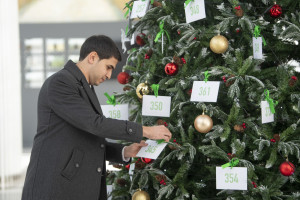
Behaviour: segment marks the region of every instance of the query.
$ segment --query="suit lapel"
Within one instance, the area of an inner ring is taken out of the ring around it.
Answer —
[[[65,66],[65,69],[69,71],[77,80],[81,82],[81,84],[83,87],[92,105],[96,111],[100,114],[102,114],[102,111],[97,97],[95,92],[93,91],[94,89],[92,85],[92,89],[89,85],[86,79],[83,74],[77,66],[73,61],[69,60]]]
[[[83,82],[82,83],[85,90],[92,104],[96,111],[97,109],[98,113],[102,113],[102,111],[97,97],[95,92],[92,90],[94,89],[92,85],[91,88],[85,79],[81,81]]]

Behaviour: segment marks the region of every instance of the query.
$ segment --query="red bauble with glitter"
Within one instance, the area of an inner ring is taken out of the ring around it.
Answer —
[[[120,72],[117,77],[118,82],[121,84],[127,84],[129,81],[129,74],[126,72]]]
[[[139,33],[138,35],[137,33],[136,39],[136,43],[140,46],[144,46],[146,43],[144,39],[146,38],[146,35],[143,33]]]
[[[168,75],[172,76],[177,74],[178,72],[178,65],[174,63],[168,63],[165,67],[165,73]]]
[[[279,168],[282,175],[287,176],[291,176],[295,171],[295,167],[291,162],[287,161],[285,162],[283,162],[280,166]]]
[[[144,163],[148,164],[152,162],[153,160],[149,158],[144,158],[142,157],[141,159],[143,163]]]
[[[281,16],[282,14],[282,8],[277,4],[276,4],[270,9],[269,13],[270,11],[270,16],[274,18],[277,18]]]

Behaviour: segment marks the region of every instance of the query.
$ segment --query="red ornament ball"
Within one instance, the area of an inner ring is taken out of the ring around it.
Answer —
[[[270,16],[274,18],[277,18],[281,16],[282,14],[282,8],[277,4],[276,4],[270,9],[269,13],[270,11]]]
[[[121,84],[127,84],[129,81],[129,74],[126,72],[120,72],[117,77],[118,82]]]
[[[287,161],[285,162],[283,162],[280,166],[279,168],[282,175],[287,176],[291,176],[295,171],[295,167],[291,162]]]
[[[142,157],[141,159],[143,163],[144,163],[148,164],[152,162],[152,159],[148,158],[144,158]]]
[[[146,43],[144,39],[146,38],[146,35],[143,33],[139,33],[138,35],[137,33],[136,39],[136,43],[140,46],[144,46]]]
[[[165,67],[165,73],[168,75],[172,76],[177,74],[178,72],[178,65],[174,63],[168,63]]]

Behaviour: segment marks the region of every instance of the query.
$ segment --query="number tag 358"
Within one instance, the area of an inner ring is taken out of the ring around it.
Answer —
[[[116,106],[110,105],[102,105],[101,108],[104,116],[108,118],[123,120],[128,120],[128,105],[126,104],[122,104],[124,105],[114,105]]]

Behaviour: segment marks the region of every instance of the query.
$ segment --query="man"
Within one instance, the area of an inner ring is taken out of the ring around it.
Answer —
[[[133,122],[106,118],[103,114],[93,87],[98,85],[111,77],[112,73],[121,57],[120,53],[114,42],[108,37],[99,35],[88,38],[81,47],[79,61],[76,65],[73,61],[68,61],[64,68],[46,80],[40,91],[38,102],[38,125],[27,173],[22,196],[22,200],[106,200],[105,161],[124,163],[128,158],[135,157],[141,147],[146,146],[145,142],[141,140],[143,136],[152,139],[162,139],[169,141],[171,134],[168,129],[162,126],[145,127]],[[138,142],[125,147],[120,144],[108,143],[105,138]]]

